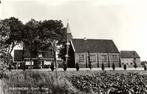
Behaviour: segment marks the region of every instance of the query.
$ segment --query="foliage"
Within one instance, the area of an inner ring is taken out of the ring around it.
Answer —
[[[102,62],[101,69],[104,70],[105,69],[104,64]]]
[[[113,63],[112,65],[112,69],[115,70],[115,64]]]
[[[56,76],[55,72],[43,71],[35,71],[27,70],[25,71],[13,71],[5,73],[5,75],[2,80],[5,82],[3,89],[8,89],[8,87],[29,87],[27,88],[36,87],[40,87],[40,89],[36,91],[34,91],[28,90],[28,91],[24,93],[23,90],[21,93],[19,90],[15,91],[8,91],[12,93],[5,93],[8,94],[32,94],[32,92],[36,94],[47,94],[44,92],[46,91],[41,89],[42,87],[49,88],[49,89],[47,92],[50,94],[87,94],[101,94],[100,92],[102,92],[102,94],[107,94],[105,93],[112,94],[121,94],[128,94],[125,92],[131,92],[131,94],[136,94],[138,91],[138,94],[147,94],[145,86],[147,83],[147,76],[145,71],[140,72],[136,73],[137,71],[133,72],[135,73],[128,71],[108,71],[110,72],[102,71],[76,71],[58,72],[58,78],[56,78]],[[111,93],[108,93],[110,90]],[[143,72],[143,76],[142,74]]]
[[[13,66],[9,65],[8,70],[11,71],[12,67]]]
[[[4,51],[0,51],[0,60],[1,64],[5,65],[5,67],[9,65],[12,65],[10,64],[14,61],[12,61],[12,57],[11,54]]]
[[[50,67],[53,72],[54,70],[54,63],[52,62]]]
[[[75,94],[77,91],[77,89],[73,87],[71,83],[66,79],[62,77],[59,77],[57,80],[54,73],[53,75],[53,72],[47,72],[47,73],[35,71],[28,70],[26,71],[17,72],[9,74],[8,75],[7,73],[8,77],[3,79],[3,80],[5,83],[3,87],[5,90],[6,91],[7,89],[7,93],[5,94],[35,94],[33,93],[38,94],[67,94],[65,93],[71,94]],[[22,87],[30,88],[26,91],[18,90],[17,91],[13,90],[9,91],[8,90],[9,87],[14,88],[18,88],[16,87],[20,88]],[[39,88],[36,90],[31,90],[31,88]]]
[[[14,17],[10,17],[12,18],[5,19],[0,21],[0,53],[2,56],[1,61],[3,61],[3,63],[7,65],[11,65],[12,59],[11,53],[13,49],[17,44],[21,43],[22,39],[21,37],[23,30],[23,26],[22,22],[18,19]]]
[[[58,46],[62,45],[64,40],[66,40],[65,37],[66,36],[65,29],[61,21],[59,20],[51,20],[37,21],[33,19],[29,21],[29,22],[25,24],[25,31],[23,37],[23,41],[25,48],[25,50],[29,51],[30,55],[31,58],[35,57],[39,57],[38,56],[39,53],[43,53],[45,51],[49,51],[51,52],[50,56],[51,54],[55,59],[55,52],[59,50],[57,46]]]
[[[63,66],[63,70],[66,71],[67,70],[67,66],[64,62]]]
[[[71,68],[75,68],[75,63],[74,52],[71,45],[69,47],[68,55],[69,57],[68,58],[67,67]],[[67,43],[64,43],[60,49],[59,56],[61,58],[65,61],[66,49],[66,45],[65,44]]]
[[[98,74],[93,75],[89,76],[91,75],[74,75],[70,78],[69,78],[70,80],[76,88],[82,91],[89,92],[90,92],[91,88],[94,92],[100,93],[101,91],[102,93],[103,94],[109,91],[117,92],[117,93],[114,94],[119,94],[118,92],[122,92],[124,94],[128,94],[123,92],[131,92],[131,94],[136,94],[138,91],[138,94],[144,94],[146,92],[145,85],[142,79],[144,78],[140,75],[135,73],[128,73],[127,75],[121,74],[117,74],[119,73],[113,74],[113,75],[106,72],[103,72]]]
[[[125,71],[127,68],[126,64],[123,64],[125,65],[123,66]]]
[[[147,64],[147,61],[141,61],[141,65],[143,66]]]
[[[137,64],[135,62],[134,64],[134,68],[136,69],[137,68]]]
[[[56,48],[64,43],[66,39],[65,35],[66,36],[65,28],[63,25],[61,20],[49,20],[37,21],[33,19],[32,19],[25,24],[22,23],[19,19],[14,17],[11,17],[0,21],[0,51],[2,51],[6,53],[8,58],[9,54],[10,56],[13,49],[16,45],[21,44],[22,47],[23,45],[24,50],[26,50],[28,51],[31,58],[33,57],[37,57],[37,56],[40,52],[41,51],[51,50],[55,51],[59,50]],[[55,44],[56,42],[57,46],[53,44]],[[9,57],[9,61],[10,59],[12,57]],[[9,62],[8,60],[7,63]]]
[[[147,70],[146,65],[144,65],[144,70]]]
[[[89,59],[89,65],[90,71],[92,67],[91,62]]]
[[[26,66],[24,61],[22,64],[22,70],[25,71],[26,70]]]
[[[0,51],[6,52],[7,48],[6,50],[7,45],[5,44],[6,40],[8,40],[10,32],[10,29],[8,25],[2,21],[0,21]]]
[[[61,45],[65,39],[64,36],[65,38],[65,28],[63,26],[62,22],[59,20],[60,21],[56,20],[45,20],[41,22],[37,21],[33,19],[32,20],[27,23],[26,22],[25,29],[26,30],[24,35],[27,35],[25,36],[24,36],[26,40],[25,39],[26,43],[24,41],[25,45],[29,46],[27,45],[31,44],[32,47],[30,48],[36,49],[33,51],[37,50],[36,51],[40,50],[44,50],[52,47],[52,44],[55,40],[56,41],[58,45]],[[28,35],[29,33],[29,37]]]
[[[5,33],[6,36],[4,37],[8,37],[7,38],[4,43],[3,46],[4,44],[7,49],[7,52],[10,53],[11,53],[13,49],[18,43],[22,42],[22,33],[24,29],[23,27],[24,27],[23,23],[18,19],[14,17],[10,17],[10,18],[2,20],[1,19],[1,24],[6,26],[7,28],[8,29],[3,29],[3,31],[1,32]]]
[[[79,71],[79,64],[77,62],[76,64],[75,67],[76,65],[76,70]]]

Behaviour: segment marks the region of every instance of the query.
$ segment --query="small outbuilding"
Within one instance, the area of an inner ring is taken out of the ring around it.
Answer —
[[[140,57],[136,51],[120,51],[121,61],[121,65],[124,66],[122,65],[127,65],[127,67],[135,67],[133,66],[137,65],[137,67],[141,67]]]

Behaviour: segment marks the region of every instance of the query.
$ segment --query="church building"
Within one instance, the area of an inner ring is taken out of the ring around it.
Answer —
[[[87,38],[81,39],[73,38],[68,23],[67,28],[67,42],[68,46],[66,51],[68,51],[68,54],[67,52],[66,57],[68,57],[68,60],[67,65],[73,65],[68,67],[76,67],[74,66],[77,62],[78,63],[80,68],[88,68],[89,66],[90,63],[91,65],[91,67],[94,68],[101,67],[103,63],[105,67],[112,67],[112,64],[115,64],[115,67],[121,67],[120,57],[120,53],[119,53],[118,49],[114,43],[113,40],[103,39],[85,39]]]

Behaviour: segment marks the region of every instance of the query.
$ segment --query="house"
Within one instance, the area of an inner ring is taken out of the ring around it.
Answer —
[[[140,57],[136,51],[120,51],[121,61],[121,65],[124,66],[122,65],[127,65],[127,67],[134,67],[135,63],[137,66],[137,67],[141,67]]]
[[[147,61],[141,61],[141,63],[142,67],[146,66],[147,68]]]
[[[78,63],[80,68],[88,68],[89,66],[90,63],[91,65],[91,66],[96,68],[97,67],[101,67],[103,63],[105,67],[112,67],[113,62],[115,65],[115,67],[121,67],[120,58],[120,54],[116,46],[112,40],[102,39],[79,39],[73,38],[69,28],[69,26],[67,23],[67,42],[66,44],[70,43],[70,45],[65,45],[68,46],[66,51],[70,51],[65,55],[68,56],[68,61],[67,63],[68,67],[75,67],[75,64]]]
[[[54,56],[52,51],[40,51],[38,55],[37,56],[33,54],[32,55],[28,52],[30,51],[24,50],[14,50],[14,61],[16,65],[16,67],[21,67],[25,66],[28,67],[33,66],[33,68],[43,68],[47,67],[48,68],[54,60],[54,57],[52,56]]]

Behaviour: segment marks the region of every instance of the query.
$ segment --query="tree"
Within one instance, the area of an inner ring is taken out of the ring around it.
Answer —
[[[141,64],[144,68],[144,64],[145,66],[147,63],[147,61],[142,61]]]
[[[63,66],[63,70],[66,71],[67,70],[67,66],[64,62]]]
[[[74,56],[75,58],[74,53],[74,52],[71,45],[69,47],[68,55],[69,57],[68,58],[67,67],[71,68],[75,68],[75,61]],[[60,49],[59,56],[61,58],[65,61],[66,49],[66,47],[65,42],[61,47]]]
[[[9,66],[12,62],[12,56],[10,54],[6,54],[8,53],[4,51],[0,51],[0,64],[1,68],[0,69],[2,70],[6,70],[4,69],[9,68]]]
[[[90,54],[89,50],[88,52],[87,50],[88,56],[88,60],[89,64],[88,64],[91,71],[92,66],[91,65]]]
[[[65,35],[66,37],[65,29],[61,21],[55,20],[45,20],[41,22],[42,21],[37,21],[33,19],[31,20],[27,23],[25,25],[25,30],[23,38],[23,40],[25,48],[26,49],[30,52],[30,56],[33,57],[37,57],[38,53],[41,51],[47,51],[52,50],[54,53],[54,59],[56,62],[55,56],[56,58],[56,52],[58,49],[58,47],[56,46],[59,46],[63,44],[63,41],[65,41]],[[56,43],[57,45],[55,45]]]
[[[105,68],[103,62],[101,67],[104,72],[104,70]]]
[[[126,64],[124,64],[124,70],[128,69],[127,68]]]
[[[22,22],[17,18],[13,17],[10,18],[2,20],[2,24],[6,25],[9,29],[9,34],[6,36],[8,37],[5,42],[5,45],[7,45],[7,52],[11,53],[16,45],[18,45],[21,41],[22,43],[22,34],[24,27],[23,29],[24,26]]]
[[[75,67],[76,65],[76,70],[79,71],[79,64],[77,62],[76,64]]]
[[[112,65],[112,69],[115,70],[115,64],[113,63]]]
[[[26,70],[26,66],[24,61],[22,64],[22,70],[25,71]]]
[[[51,43],[50,42],[55,40],[57,43],[57,45],[63,45],[63,44],[66,40],[66,34],[65,27],[63,25],[61,20],[44,20],[43,22],[42,20],[40,27],[39,26],[39,31],[40,39],[46,41],[44,42],[43,43],[43,44],[47,42],[47,43]],[[43,49],[45,45],[42,45],[42,47]]]
[[[6,49],[7,45],[5,44],[6,40],[8,40],[10,32],[9,26],[5,23],[2,21],[0,21],[0,51],[6,52]]]
[[[17,45],[22,42],[21,37],[23,30],[23,26],[24,26],[22,22],[18,19],[14,17],[10,17],[12,18],[5,19],[0,21],[0,51],[4,52],[5,53],[4,57],[5,61],[4,63],[8,64],[10,67],[12,65],[9,65],[12,61],[12,58],[11,53],[16,45]]]
[[[91,61],[89,61],[89,67],[91,71],[92,66],[91,65]]]
[[[54,63],[52,61],[50,68],[53,72],[54,70]]]
[[[10,72],[12,68],[12,67],[10,64],[8,68],[9,70]]]
[[[30,58],[31,62],[31,69],[32,67],[32,58],[35,57],[33,58],[37,57],[37,56],[39,52],[39,51],[38,47],[39,49],[38,44],[39,46],[41,41],[39,39],[39,33],[38,35],[40,23],[37,21],[33,19],[30,20],[30,21],[25,24],[24,28],[23,37],[22,35],[23,45],[23,51],[26,51],[30,53],[28,54]]]
[[[64,43],[66,39],[65,35],[66,36],[65,28],[63,25],[61,20],[51,20],[37,21],[33,19],[32,19],[29,21],[24,25],[18,18],[12,17],[11,18],[5,19],[0,21],[0,50],[3,49],[4,49],[7,54],[11,55],[11,51],[12,52],[14,47],[19,44],[22,43],[23,45],[23,53],[24,51],[24,50],[29,52],[29,54],[32,62],[32,57],[37,57],[39,52],[43,50],[43,51],[47,51],[51,50],[54,51],[54,55],[58,49],[57,50],[57,46],[63,45],[63,41]],[[52,44],[54,44],[54,41],[57,45],[56,47]],[[23,54],[22,57],[23,59]]]
[[[146,65],[144,65],[144,70],[147,70]]]
[[[134,64],[134,68],[136,69],[137,68],[137,64],[135,62]]]
[[[43,50],[50,48],[52,48],[52,44],[55,40],[57,44],[58,45],[62,45],[63,41],[64,39],[65,41],[65,31],[62,22],[59,20],[60,21],[56,20],[45,20],[41,22],[40,20],[40,22],[33,19],[31,20],[27,23],[25,25],[24,39],[25,39],[24,41],[25,45],[29,46],[26,44],[32,44],[32,47],[30,48],[34,48],[34,51]]]

